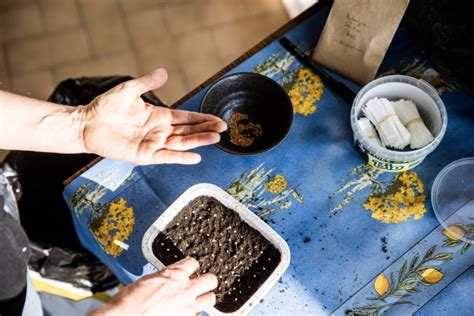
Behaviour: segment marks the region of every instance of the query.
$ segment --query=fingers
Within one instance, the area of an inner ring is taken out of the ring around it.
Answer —
[[[168,266],[168,268],[179,269],[185,272],[186,276],[188,277],[192,275],[199,268],[199,264],[197,260],[191,257],[187,257],[179,261]]]
[[[125,89],[130,90],[140,95],[149,91],[160,88],[166,83],[168,76],[166,70],[161,68],[155,70],[148,74],[139,78],[127,81],[122,84]]]
[[[171,110],[172,118],[172,122],[170,122],[174,125],[185,124],[196,124],[205,122],[210,121],[222,121],[221,119],[216,116],[215,116],[208,114],[201,113],[182,110]]]
[[[193,279],[191,279],[192,289],[193,293],[197,296],[198,296],[204,293],[209,292],[215,289],[218,285],[218,280],[216,276],[214,274],[210,273],[206,273],[206,274],[201,275]]]
[[[220,142],[220,135],[215,132],[206,132],[200,133],[190,135],[180,136],[170,136],[165,144],[166,148],[172,150],[183,151],[203,146],[214,144]]]
[[[169,150],[165,149],[161,149],[154,153],[150,162],[152,164],[186,164],[184,165],[196,164],[201,161],[201,157],[198,153]]]
[[[213,306],[216,304],[216,297],[214,293],[212,292],[208,292],[197,297],[196,300],[196,301],[200,308],[200,310],[203,310]]]
[[[194,125],[178,125],[174,126],[172,134],[177,135],[186,135],[207,132],[214,132],[221,133],[227,129],[227,125],[224,121],[220,121],[216,120],[217,121],[211,121]]]

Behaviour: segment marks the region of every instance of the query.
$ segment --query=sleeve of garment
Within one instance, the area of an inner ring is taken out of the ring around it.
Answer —
[[[27,271],[27,265],[30,254],[28,239],[17,218],[7,212],[7,203],[16,203],[13,199],[9,185],[0,170],[0,285],[0,315],[15,315],[17,310],[21,311],[24,305]]]

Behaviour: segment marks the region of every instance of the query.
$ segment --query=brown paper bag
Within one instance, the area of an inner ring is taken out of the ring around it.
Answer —
[[[320,38],[314,52],[313,59],[317,62],[361,84],[365,84],[373,79],[381,63],[408,5],[409,0],[335,0]]]

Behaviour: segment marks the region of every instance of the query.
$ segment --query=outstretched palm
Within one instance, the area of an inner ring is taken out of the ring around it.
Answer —
[[[214,116],[200,113],[156,107],[143,101],[139,96],[144,93],[163,86],[167,79],[166,71],[159,69],[143,77],[125,82],[98,97],[82,109],[84,117],[83,138],[85,148],[89,151],[107,157],[131,161],[138,164],[151,164],[170,163],[193,164],[198,163],[201,158],[199,154],[186,151],[197,147],[217,143],[220,139],[219,133],[227,128],[225,122]]]

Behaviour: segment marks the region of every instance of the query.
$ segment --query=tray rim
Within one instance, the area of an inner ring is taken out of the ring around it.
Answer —
[[[285,240],[267,224],[244,205],[219,187],[213,184],[207,183],[200,183],[190,187],[177,198],[150,226],[143,235],[141,246],[143,255],[149,263],[150,263],[159,271],[166,267],[161,261],[154,256],[151,246],[158,233],[181,211],[183,207],[196,197],[204,195],[213,197],[227,207],[238,213],[242,220],[258,231],[279,250],[281,255],[280,262],[272,273],[249,299],[237,310],[231,313],[225,313],[220,311],[213,307],[205,311],[212,315],[228,316],[241,315],[245,315],[263,298],[282,276],[288,267],[291,259],[291,255],[289,247]]]

